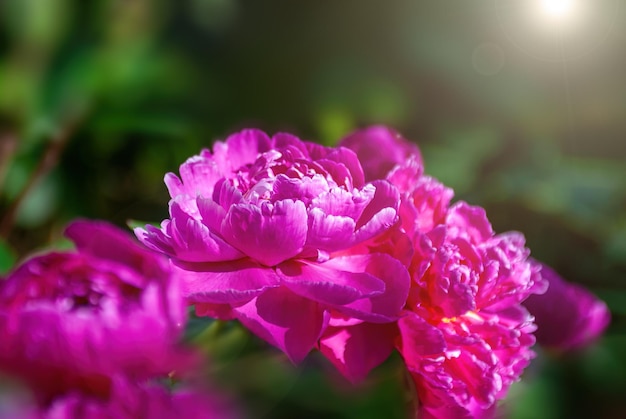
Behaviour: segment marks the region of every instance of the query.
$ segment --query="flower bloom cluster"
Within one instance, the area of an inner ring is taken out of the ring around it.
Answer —
[[[361,381],[394,351],[399,352],[415,387],[419,418],[486,418],[494,415],[498,404],[534,356],[535,331],[539,343],[561,350],[581,347],[600,335],[610,321],[607,306],[581,287],[566,283],[553,271],[530,258],[521,232],[494,233],[484,209],[461,202],[452,203],[453,191],[425,173],[419,148],[387,127],[375,126],[353,133],[334,148],[306,142],[286,133],[269,136],[258,130],[243,130],[182,163],[179,175],[168,173],[164,179],[170,195],[169,216],[161,225],[134,229],[144,248],[116,228],[103,222],[77,221],[65,233],[76,245],[76,252],[50,252],[29,259],[0,282],[0,372],[22,381],[34,396],[33,406],[15,406],[8,414],[16,418],[233,418],[235,412],[219,398],[189,377],[199,358],[179,343],[185,325],[187,305],[193,305],[197,315],[237,321],[265,341],[283,351],[294,364],[302,361],[313,348],[319,350],[350,382]],[[173,375],[183,385],[164,386]]]
[[[530,259],[522,234],[514,232],[495,235],[483,209],[460,202],[450,205],[454,192],[435,179],[424,175],[421,156],[412,152],[413,146],[394,132],[382,127],[372,127],[353,134],[342,141],[342,145],[355,149],[363,162],[378,161],[377,165],[364,162],[365,167],[393,167],[385,176],[399,190],[401,197],[400,214],[402,229],[410,239],[414,253],[408,266],[412,281],[405,309],[397,325],[388,326],[383,334],[370,325],[350,326],[340,329],[345,338],[322,340],[322,352],[336,354],[348,338],[360,341],[364,348],[374,348],[376,359],[383,359],[390,346],[381,344],[381,336],[391,338],[404,360],[419,395],[419,417],[449,418],[494,416],[496,401],[505,397],[509,386],[517,380],[534,355],[530,347],[536,342],[533,333],[539,324],[539,340],[566,349],[588,341],[602,332],[608,324],[608,310],[605,304],[580,287],[567,284],[551,270]],[[350,378],[363,376],[372,365],[367,366],[346,356],[339,358],[331,356],[331,360]],[[396,150],[383,156],[374,152],[379,143]],[[360,353],[358,359],[368,358],[367,354]],[[387,163],[379,162],[380,158],[389,158]]]
[[[212,153],[208,150],[187,160],[180,168],[180,176],[166,174],[165,181],[172,198],[169,205],[170,218],[159,227],[136,228],[137,237],[148,247],[169,255],[185,281],[185,297],[196,306],[196,313],[224,318],[235,318],[260,337],[284,351],[295,362],[300,362],[316,344],[327,327],[333,314],[379,323],[396,321],[408,295],[409,279],[405,266],[387,253],[367,251],[362,245],[377,239],[398,222],[399,193],[386,179],[365,183],[363,171],[355,153],[346,148],[330,148],[302,141],[291,135],[279,134],[271,138],[259,130],[245,130],[215,144]]]
[[[396,349],[401,355],[418,392],[420,417],[490,417],[495,411],[496,401],[503,398],[533,357],[535,319],[522,304],[530,295],[544,293],[550,280],[541,274],[541,266],[530,259],[522,233],[495,234],[483,209],[460,202],[451,205],[453,191],[424,173],[419,149],[387,127],[374,126],[347,136],[337,148],[322,147],[283,133],[270,137],[258,130],[244,130],[188,159],[180,168],[180,176],[170,173],[164,178],[171,197],[168,218],[158,227],[149,225],[134,232],[149,249],[168,255],[183,279],[185,297],[199,315],[238,320],[251,331],[283,351],[293,362],[301,361],[314,346],[346,377],[353,382],[361,380]],[[597,312],[585,323],[595,336],[606,326],[607,307],[596,304]],[[570,313],[580,315],[578,297],[572,296]],[[588,305],[597,301],[589,295]]]
[[[0,283],[0,372],[21,381],[33,393],[34,405],[11,415],[16,418],[137,418],[206,417],[206,412],[214,411],[216,418],[232,417],[216,398],[198,388],[183,388],[172,391],[157,383],[173,373],[183,378],[196,361],[196,355],[179,345],[186,318],[186,308],[181,294],[180,281],[172,272],[166,259],[139,246],[125,233],[104,222],[76,221],[67,228],[66,234],[76,245],[76,252],[52,252],[36,256],[26,261]]]

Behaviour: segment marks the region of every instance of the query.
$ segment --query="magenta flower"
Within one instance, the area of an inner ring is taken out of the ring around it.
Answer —
[[[48,408],[43,413],[43,419],[78,419],[83,418],[106,419],[112,418],[127,419],[141,418],[152,419],[169,419],[174,418],[197,419],[231,419],[239,417],[234,408],[227,402],[214,394],[193,389],[176,390],[171,392],[162,386],[152,385],[137,386],[117,379],[113,384],[110,399],[104,400],[79,393],[73,393],[58,399]]]
[[[527,260],[528,252],[524,247],[523,237],[517,233],[494,235],[482,209],[459,203],[450,208],[446,223],[420,236],[419,251],[416,255],[412,271],[413,283],[407,307],[407,314],[399,320],[400,336],[398,347],[415,382],[422,409],[430,412],[435,417],[462,417],[459,412],[464,411],[467,417],[485,417],[492,411],[495,401],[504,397],[510,385],[517,380],[534,355],[530,348],[534,344],[532,316],[519,304],[531,293],[541,292],[545,287],[538,272]]]
[[[164,178],[170,194],[170,219],[164,221],[159,229],[149,225],[144,229],[136,229],[137,237],[149,248],[169,255],[184,277],[186,297],[200,315],[237,319],[260,337],[282,350],[295,362],[302,360],[318,340],[327,326],[331,311],[375,322],[387,322],[395,320],[408,294],[408,277],[405,268],[387,253],[372,253],[367,244],[386,234],[398,221],[398,191],[387,181],[381,179],[366,184],[361,166],[355,154],[346,148],[329,148],[304,142],[289,134],[278,134],[271,138],[258,130],[244,130],[214,145],[212,153],[206,149],[180,166],[180,177],[170,173]],[[378,264],[384,264],[388,269],[381,273]]]
[[[530,294],[544,292],[547,285],[539,273],[539,269],[528,260],[529,251],[525,248],[523,235],[514,232],[495,235],[483,209],[462,202],[449,206],[454,192],[424,173],[420,154],[411,156],[405,140],[389,135],[379,126],[356,133],[340,143],[352,147],[360,158],[371,162],[363,167],[373,169],[365,177],[384,176],[400,191],[400,214],[402,229],[411,240],[413,252],[409,265],[412,282],[406,306],[395,331],[390,326],[383,330],[363,322],[344,322],[330,328],[320,342],[321,350],[350,380],[359,379],[389,354],[391,345],[395,345],[402,356],[415,384],[419,399],[420,417],[454,418],[461,417],[488,417],[493,414],[496,400],[504,398],[511,383],[518,380],[524,368],[534,355],[530,348],[534,342],[534,319],[521,304]],[[353,138],[359,138],[366,146],[359,146]],[[355,349],[351,342],[359,342],[360,350]]]
[[[84,418],[95,419],[134,419],[138,418],[151,419],[169,419],[174,418],[197,419],[233,419],[241,416],[229,400],[208,389],[199,388],[178,388],[174,390],[167,389],[164,385],[144,383],[134,383],[120,376],[116,376],[111,379],[110,397],[104,398],[76,390],[58,396],[47,405],[38,407],[29,404],[15,405],[10,412],[12,419],[80,419]]]
[[[184,369],[191,359],[177,344],[185,323],[185,308],[178,283],[165,259],[141,247],[126,234],[111,225],[99,222],[77,221],[68,226],[66,235],[76,243],[77,250],[73,252],[55,252],[36,256],[26,261],[7,277],[0,285],[0,370],[22,380],[32,388],[41,403],[47,403],[57,395],[69,393],[74,389],[105,399],[110,392],[112,374],[122,374],[140,380]]]
[[[546,347],[558,350],[572,350],[586,346],[602,334],[610,322],[610,313],[606,304],[580,285],[569,283],[563,279],[552,269],[545,265],[537,263],[541,269],[541,274],[549,283],[549,287],[546,293],[542,295],[534,295],[525,300],[524,305],[534,317],[538,328],[535,333],[538,343]]]

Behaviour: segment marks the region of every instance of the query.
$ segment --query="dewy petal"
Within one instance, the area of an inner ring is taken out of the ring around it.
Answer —
[[[219,263],[207,263],[201,264],[179,263],[174,267],[176,274],[182,278],[184,295],[189,302],[197,303],[232,304],[248,301],[268,289],[279,285],[279,279],[274,271],[247,259]]]
[[[523,303],[534,317],[538,328],[535,333],[538,343],[545,346],[561,350],[569,350],[584,347],[600,336],[604,331],[610,322],[610,313],[607,305],[582,286],[566,282],[552,269],[542,264],[541,275],[549,281],[549,287],[544,295],[532,295]]]
[[[332,267],[338,270],[357,272],[365,272],[385,282],[385,292],[381,294],[363,298],[341,306],[335,306],[336,310],[344,314],[360,319],[376,323],[383,323],[396,320],[407,299],[410,282],[410,278],[406,267],[397,260],[386,254],[376,253],[377,254],[357,255],[336,257],[326,262],[325,266]]]
[[[332,362],[339,371],[349,380],[354,383],[361,381],[366,378],[370,371],[387,359],[394,349],[394,342],[398,332],[396,323],[375,324],[369,323],[361,323],[352,326],[344,327],[328,327],[319,342],[319,348],[323,355]]]
[[[239,204],[231,207],[222,225],[222,231],[225,238],[238,249],[252,258],[267,266],[273,266],[295,256],[302,251],[307,235],[307,219],[306,208],[301,201],[286,200],[276,202],[272,204],[266,201],[262,202],[260,207],[247,204]]]
[[[241,323],[260,337],[283,351],[293,363],[301,362],[315,345],[322,334],[328,323],[328,314],[316,302],[297,296],[284,287],[280,287],[268,290],[248,303],[233,309]]]
[[[381,294],[385,289],[385,283],[379,279],[367,273],[362,272],[354,273],[337,269],[332,262],[320,263],[314,263],[289,261],[278,265],[277,271],[284,285],[298,295],[322,303],[333,305],[344,305],[365,297]]]

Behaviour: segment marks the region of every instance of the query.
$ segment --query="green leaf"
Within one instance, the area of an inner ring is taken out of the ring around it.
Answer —
[[[0,240],[0,274],[4,274],[8,272],[12,268],[15,263],[17,259],[16,255],[8,245],[4,241]]]

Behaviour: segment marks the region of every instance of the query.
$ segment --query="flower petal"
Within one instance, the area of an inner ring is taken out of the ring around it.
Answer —
[[[233,310],[242,324],[266,341],[282,350],[294,364],[301,362],[315,345],[326,327],[329,315],[316,302],[297,296],[284,287],[279,287],[267,291],[251,301]]]
[[[223,168],[224,173],[233,172],[241,167],[254,162],[260,154],[270,149],[270,139],[268,135],[262,131],[257,129],[245,129],[241,131],[231,135],[227,138],[225,142],[216,142],[213,147],[214,153],[212,157],[217,162],[218,166]]]
[[[245,254],[267,266],[273,266],[294,256],[302,251],[307,235],[307,217],[305,205],[301,201],[285,200],[272,203],[266,201],[262,202],[260,207],[247,204],[239,204],[230,208],[222,224],[222,231],[226,239]]]
[[[340,146],[352,149],[357,155],[363,167],[366,181],[385,178],[388,172],[397,164],[403,163],[408,157],[412,157],[421,164],[422,160],[419,149],[413,144],[406,140],[398,133],[394,130],[388,127],[380,125],[376,125],[362,129],[351,134],[345,138],[340,142]]]
[[[385,293],[369,296],[341,306],[335,306],[335,309],[342,313],[364,320],[376,323],[382,323],[396,320],[407,299],[410,282],[410,278],[406,267],[397,260],[386,254],[376,253],[378,254],[358,255],[337,257],[326,262],[325,266],[352,272],[365,272],[379,279],[385,283]]]
[[[606,304],[580,285],[567,282],[548,266],[542,265],[541,276],[549,281],[549,287],[544,295],[532,295],[523,303],[534,317],[538,328],[535,334],[538,342],[542,345],[562,350],[569,350],[584,347],[602,334],[610,322],[610,313]]]
[[[350,245],[356,224],[352,218],[338,215],[328,215],[318,208],[314,208],[309,211],[308,223],[309,223],[308,235],[306,245],[329,252],[344,249]]]
[[[182,278],[183,286],[183,293],[187,300],[194,303],[203,303],[232,304],[248,301],[270,288],[278,286],[280,281],[274,271],[247,259],[219,263],[201,263],[197,264],[177,262],[174,266],[175,273]]]
[[[354,383],[361,381],[366,378],[369,372],[388,358],[394,348],[394,342],[399,330],[395,323],[378,324],[366,323],[345,327],[328,327],[319,342],[319,348],[322,354],[333,363],[338,370],[349,380]]]
[[[374,196],[369,204],[364,210],[357,222],[357,229],[355,239],[356,243],[367,240],[379,234],[388,229],[398,221],[398,209],[400,200],[399,193],[396,188],[387,181],[376,181],[371,184],[376,188]]]
[[[152,252],[142,248],[127,234],[105,222],[78,220],[71,223],[67,228],[65,232],[66,237],[73,241],[80,252],[125,265],[139,271],[144,276],[162,276],[161,272],[165,269],[167,263]],[[165,262],[159,265],[159,261]]]
[[[315,264],[304,262],[289,261],[281,264],[277,267],[277,271],[284,285],[296,294],[322,303],[334,305],[343,305],[365,297],[381,294],[386,288],[383,281],[367,273],[362,272],[356,273],[335,269],[332,263]]]
[[[175,257],[183,261],[196,262],[215,262],[238,259],[243,257],[242,253],[228,243],[221,237],[205,225],[200,221],[191,217],[182,210],[176,201],[171,201],[170,206],[171,221],[168,225],[168,234],[171,239],[170,241],[175,253]]]

